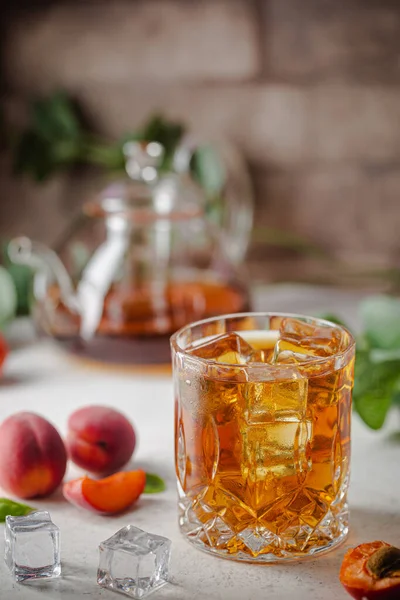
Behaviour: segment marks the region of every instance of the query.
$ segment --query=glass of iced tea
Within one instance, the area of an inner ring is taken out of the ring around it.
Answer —
[[[321,553],[341,543],[348,533],[348,509],[346,497],[349,479],[351,402],[355,343],[348,330],[327,321],[296,315],[249,313],[204,320],[184,327],[171,338],[175,392],[175,446],[179,501],[179,523],[183,535],[198,548],[220,556],[237,560],[264,562],[295,559]]]

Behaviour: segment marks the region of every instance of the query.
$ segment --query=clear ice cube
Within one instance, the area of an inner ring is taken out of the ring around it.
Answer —
[[[288,367],[283,370],[278,367],[272,367],[264,373],[264,381],[255,382],[249,381],[246,385],[243,392],[245,404],[245,418],[248,423],[265,423],[279,420],[288,421],[297,421],[305,418],[307,407],[308,382],[306,377],[302,376],[297,369]]]
[[[99,545],[100,557],[97,579],[98,584],[102,587],[125,594],[134,599],[141,599],[168,582],[171,541],[164,537],[148,533],[132,525],[128,525],[119,530],[111,537]]]
[[[51,520],[50,514],[46,511],[37,511],[24,516],[15,517],[7,515],[5,526],[5,551],[4,556],[6,564],[15,580],[19,582],[35,579],[45,579],[58,577],[61,573],[60,550],[59,529]]]
[[[235,333],[230,333],[217,336],[195,346],[188,353],[201,358],[214,360],[221,363],[234,364],[245,364],[250,361],[255,351],[253,347],[245,341],[242,337]]]
[[[311,423],[305,421],[281,421],[247,426],[242,432],[242,474],[247,477],[249,481],[267,481],[269,476],[280,478],[295,476],[299,482],[303,474],[309,470],[307,454],[307,444],[311,438]]]
[[[339,351],[342,344],[342,336],[340,331],[332,326],[321,326],[310,323],[307,323],[295,318],[284,318],[280,325],[280,338],[277,344],[280,352],[286,350],[317,357],[324,357],[331,356]]]
[[[289,350],[281,349],[281,345],[280,342],[277,342],[274,351],[273,359],[272,360],[273,364],[300,366],[305,366],[308,364],[315,363],[317,357],[313,355],[306,354]]]

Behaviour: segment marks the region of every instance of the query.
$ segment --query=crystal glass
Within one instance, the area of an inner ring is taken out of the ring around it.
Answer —
[[[342,327],[326,321],[295,315],[246,313],[204,320],[185,327],[171,338],[173,360],[176,414],[175,420],[176,460],[179,500],[179,522],[182,534],[198,548],[230,559],[260,562],[287,560],[313,555],[332,548],[344,540],[348,532],[348,510],[346,498],[349,479],[351,402],[355,345],[351,334]]]

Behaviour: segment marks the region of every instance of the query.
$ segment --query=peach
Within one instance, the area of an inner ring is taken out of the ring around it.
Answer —
[[[51,494],[60,484],[65,474],[67,458],[65,446],[58,432],[53,425],[39,415],[29,412],[19,412],[6,419],[0,427],[0,486],[9,492],[21,498],[29,498]]]
[[[3,364],[8,354],[9,350],[8,351],[8,346],[2,334],[0,332],[0,374],[1,374],[3,366]]]
[[[114,409],[103,406],[88,406],[74,412],[70,417],[68,423],[68,432],[66,441],[68,453],[71,460],[80,467],[92,473],[99,474],[107,474],[117,471],[129,461],[135,448],[136,440],[135,433],[132,425],[123,414]]]
[[[63,491],[64,497],[74,505],[102,514],[112,514],[120,512],[126,509],[135,502],[144,490],[146,483],[146,476],[145,472],[141,470],[134,471],[120,472],[103,479],[97,480],[93,480],[87,476],[67,482],[63,485]]]

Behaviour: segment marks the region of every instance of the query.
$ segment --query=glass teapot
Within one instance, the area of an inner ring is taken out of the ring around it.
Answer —
[[[26,238],[15,238],[9,243],[8,253],[14,262],[30,265],[35,269],[34,290],[35,299],[34,316],[39,328],[74,353],[94,360],[130,364],[164,364],[170,362],[169,337],[175,330],[192,321],[221,314],[244,311],[249,308],[248,294],[237,267],[246,244],[246,224],[249,219],[249,208],[244,205],[230,208],[237,213],[225,229],[216,226],[205,214],[205,197],[201,189],[186,172],[160,172],[163,148],[158,142],[130,142],[125,146],[127,179],[110,184],[99,196],[85,204],[76,225],[58,254],[39,243]]]

